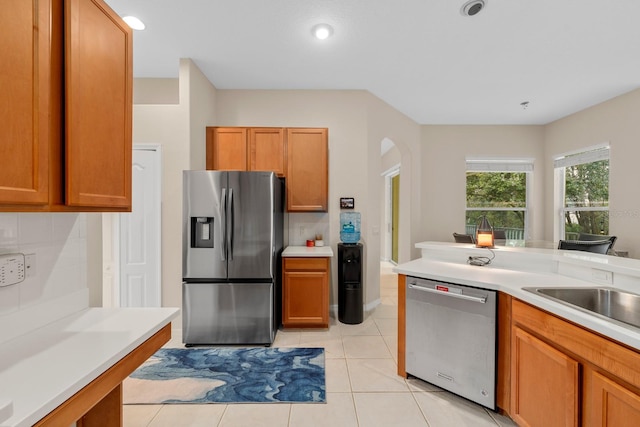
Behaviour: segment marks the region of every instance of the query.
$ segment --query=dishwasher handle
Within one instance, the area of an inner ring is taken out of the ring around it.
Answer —
[[[449,297],[467,300],[484,304],[486,303],[487,297],[479,297],[442,291],[430,288],[419,286],[415,284],[408,284],[408,288],[427,292]]]

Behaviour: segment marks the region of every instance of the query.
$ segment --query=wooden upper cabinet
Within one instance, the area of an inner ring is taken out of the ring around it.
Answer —
[[[288,128],[287,133],[287,172],[286,176],[287,204],[287,210],[291,212],[326,212],[328,208],[328,132],[326,128]]]
[[[0,46],[0,124],[0,204],[46,204],[48,200],[48,150],[50,126],[49,122],[50,96],[50,65],[51,53],[49,41],[51,13],[50,1],[5,0],[2,4],[2,12],[0,16],[0,37],[3,41]]]
[[[65,105],[66,123],[66,202],[71,206],[126,207],[131,206],[132,129],[132,30],[101,0],[67,0],[65,10],[65,75],[66,101]]]
[[[0,48],[0,120],[0,211],[125,211],[131,209],[132,133],[132,31],[102,0],[7,0],[3,5],[0,33],[4,42]]]
[[[328,208],[328,130],[324,128],[282,128],[206,127],[206,169],[211,170],[244,171],[274,171],[278,176],[286,178],[287,212],[326,212]]]
[[[207,130],[207,159],[206,168],[212,170],[243,171],[247,171],[247,129],[238,127],[209,127]]]
[[[249,171],[272,171],[282,178],[286,173],[286,146],[284,132],[284,128],[248,128],[249,156]]]

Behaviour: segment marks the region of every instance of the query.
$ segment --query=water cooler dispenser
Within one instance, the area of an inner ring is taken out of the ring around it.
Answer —
[[[358,324],[363,322],[363,282],[362,277],[363,245],[360,243],[338,243],[338,317],[340,322],[347,324]]]

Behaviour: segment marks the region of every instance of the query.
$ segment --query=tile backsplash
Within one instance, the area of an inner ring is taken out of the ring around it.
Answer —
[[[0,316],[18,311],[25,308],[87,288],[87,273],[86,214],[70,213],[0,213],[0,254],[18,253],[35,255],[33,265],[22,282],[15,285],[0,287]]]
[[[315,239],[316,234],[321,234],[326,245],[331,245],[331,237],[329,233],[329,215],[325,213],[288,213],[288,242],[285,242],[285,246],[289,245],[294,246],[305,246],[307,239]]]

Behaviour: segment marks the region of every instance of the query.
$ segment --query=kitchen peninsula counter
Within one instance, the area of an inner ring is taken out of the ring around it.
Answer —
[[[551,249],[502,246],[489,250],[466,244],[424,242],[416,245],[422,252],[422,258],[397,266],[394,270],[398,273],[398,343],[397,374],[402,377],[415,373],[416,363],[427,362],[417,356],[415,349],[416,335],[412,334],[411,349],[408,354],[407,322],[411,313],[411,322],[430,322],[417,327],[447,330],[441,319],[416,317],[415,291],[408,290],[404,279],[409,276],[499,291],[497,296],[495,406],[520,425],[577,425],[584,423],[595,426],[622,425],[617,420],[624,420],[631,425],[640,425],[640,328],[600,316],[547,298],[536,292],[529,292],[525,288],[551,287],[578,288],[611,287],[638,294],[640,289],[640,260],[582,252]],[[469,265],[470,257],[481,257],[492,262],[484,266]],[[445,363],[436,367],[429,365],[429,369],[447,372],[452,368]],[[424,314],[433,307],[423,304]],[[407,301],[411,302],[413,308],[409,314]],[[411,331],[415,331],[416,323],[411,323]],[[461,315],[472,311],[461,310]],[[421,339],[430,339],[425,333]]]
[[[84,414],[95,416],[83,425],[95,425],[96,415],[103,418],[100,425],[121,425],[121,406],[122,381],[171,337],[170,322],[179,313],[177,308],[86,308],[65,316],[6,341],[0,344],[0,402],[9,402],[8,419],[0,419],[0,427],[17,427],[37,425],[70,425]]]
[[[640,260],[609,256],[577,251],[562,251],[553,249],[502,247],[497,247],[493,250],[495,257],[488,266],[473,266],[466,263],[469,256],[491,256],[488,250],[474,247],[474,245],[437,242],[423,242],[415,245],[422,250],[422,258],[399,265],[393,269],[396,273],[417,277],[500,291],[539,308],[554,314],[640,351],[640,328],[614,321],[601,318],[524,290],[525,287],[613,287],[635,293],[640,293]],[[605,278],[610,276],[610,282]]]

